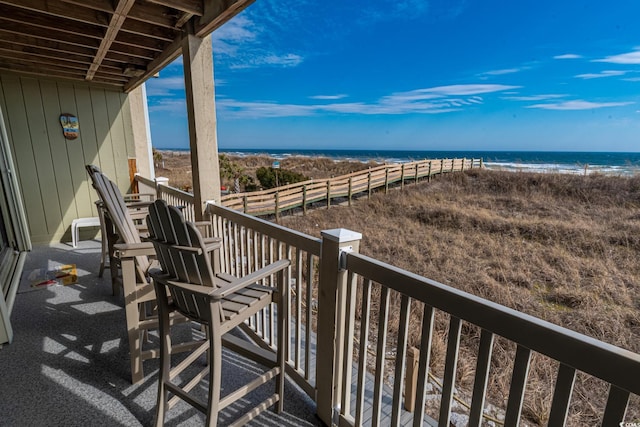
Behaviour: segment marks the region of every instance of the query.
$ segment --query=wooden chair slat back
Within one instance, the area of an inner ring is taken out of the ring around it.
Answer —
[[[160,221],[160,216],[157,210],[167,207],[164,205],[155,203],[149,206],[149,213],[146,218],[147,226],[149,230],[149,236],[150,240],[154,240],[166,242],[165,232],[163,226]],[[157,256],[162,268],[165,272],[173,277],[177,277],[176,271],[176,267],[175,267],[167,245],[154,245]]]
[[[87,165],[86,169],[89,173],[94,187],[112,222],[120,239],[125,243],[141,243],[140,233],[135,225],[123,198],[122,194],[116,184],[105,175],[100,172],[98,168],[92,165]],[[150,265],[148,257],[139,255],[136,259],[139,277],[143,279]]]
[[[163,271],[178,281],[198,285],[213,287],[215,283],[210,257],[203,239],[199,231],[193,223],[185,221],[183,215],[177,208],[170,206],[163,200],[157,200],[150,206],[148,222],[149,228],[154,230],[150,238],[154,243],[157,252],[164,254],[159,258]]]

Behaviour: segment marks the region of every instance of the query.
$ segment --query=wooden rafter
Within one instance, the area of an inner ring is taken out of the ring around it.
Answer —
[[[114,42],[122,25],[126,18],[129,11],[135,2],[135,0],[120,0],[117,5],[111,18],[109,26],[101,42],[92,64],[87,72],[85,79],[91,81],[95,75],[95,74],[110,48],[112,43]]]
[[[0,0],[0,72],[42,76],[74,81],[89,81],[100,86],[104,84],[128,92],[155,74],[180,55],[185,27],[196,37],[203,38],[250,4],[254,0]]]

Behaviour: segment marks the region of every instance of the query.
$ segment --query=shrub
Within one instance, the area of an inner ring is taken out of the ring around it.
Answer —
[[[308,180],[309,178],[305,175],[284,169],[275,169],[271,167],[261,167],[256,171],[256,175],[261,185],[264,189],[268,189],[289,184],[291,184]]]

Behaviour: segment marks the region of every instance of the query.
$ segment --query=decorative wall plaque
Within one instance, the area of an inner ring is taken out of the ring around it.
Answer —
[[[77,117],[71,114],[67,113],[60,114],[60,122],[62,126],[63,130],[64,137],[69,140],[73,140],[79,137],[79,125]]]

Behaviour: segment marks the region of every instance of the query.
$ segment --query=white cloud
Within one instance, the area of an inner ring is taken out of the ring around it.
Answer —
[[[597,109],[602,108],[624,106],[634,104],[634,102],[600,102],[602,103],[579,100],[575,100],[573,101],[569,101],[557,103],[541,104],[537,104],[526,107],[528,108],[532,108],[552,110],[562,110],[566,111],[571,110],[580,110]]]
[[[620,64],[640,64],[640,50],[634,50],[636,51],[616,55],[608,56],[604,58],[595,60],[592,62],[602,62]]]
[[[218,30],[213,33],[212,39],[214,56],[217,60],[228,65],[232,69],[240,69],[255,68],[267,66],[274,67],[294,67],[303,62],[303,57],[299,54],[287,52],[280,52],[277,46],[269,40],[265,27],[257,23],[248,14],[242,14],[229,21]]]
[[[636,82],[640,81],[640,77],[634,77],[632,78],[628,78],[622,79],[625,81]]]
[[[343,94],[339,94],[335,95],[317,95],[308,97],[311,99],[324,100],[336,100],[345,98],[349,95]]]
[[[589,79],[603,78],[623,75],[627,73],[627,71],[615,70],[606,70],[599,73],[592,73],[580,74],[575,76],[576,78]]]
[[[447,96],[451,95],[455,96],[468,95],[473,95],[504,91],[520,88],[520,86],[514,86],[495,84],[465,84],[461,85],[452,85],[435,87],[421,90],[430,93],[438,95]]]
[[[568,96],[565,94],[538,94],[540,95],[522,96],[506,96],[501,98],[507,100],[524,101],[540,101],[560,98]]]
[[[172,95],[172,91],[184,91],[185,87],[184,80],[183,76],[162,77],[162,73],[159,78],[149,79],[146,84],[148,96],[168,96]]]
[[[155,112],[162,111],[177,114],[182,114],[186,115],[186,99],[179,99],[163,98],[156,102],[149,105],[149,112]]]
[[[521,71],[529,69],[531,67],[520,67],[522,68],[517,68],[501,69],[489,71],[478,74],[478,78],[479,77],[483,79],[487,79],[488,77],[499,76],[521,72]]]
[[[579,59],[584,57],[582,55],[574,54],[561,54],[563,55],[559,55],[552,57],[555,59],[561,59],[559,60],[566,59]]]
[[[439,114],[458,111],[471,106],[482,104],[485,100],[478,94],[483,94],[502,91],[517,88],[517,86],[473,84],[469,85],[460,85],[442,86],[395,93],[383,97],[372,103],[354,102],[303,105],[299,104],[279,104],[275,102],[244,102],[227,99],[220,99],[217,104],[220,115],[228,117],[259,118],[297,116],[308,116],[325,113],[376,115],[421,114]],[[309,98],[319,100],[340,100],[347,95],[317,95]]]

